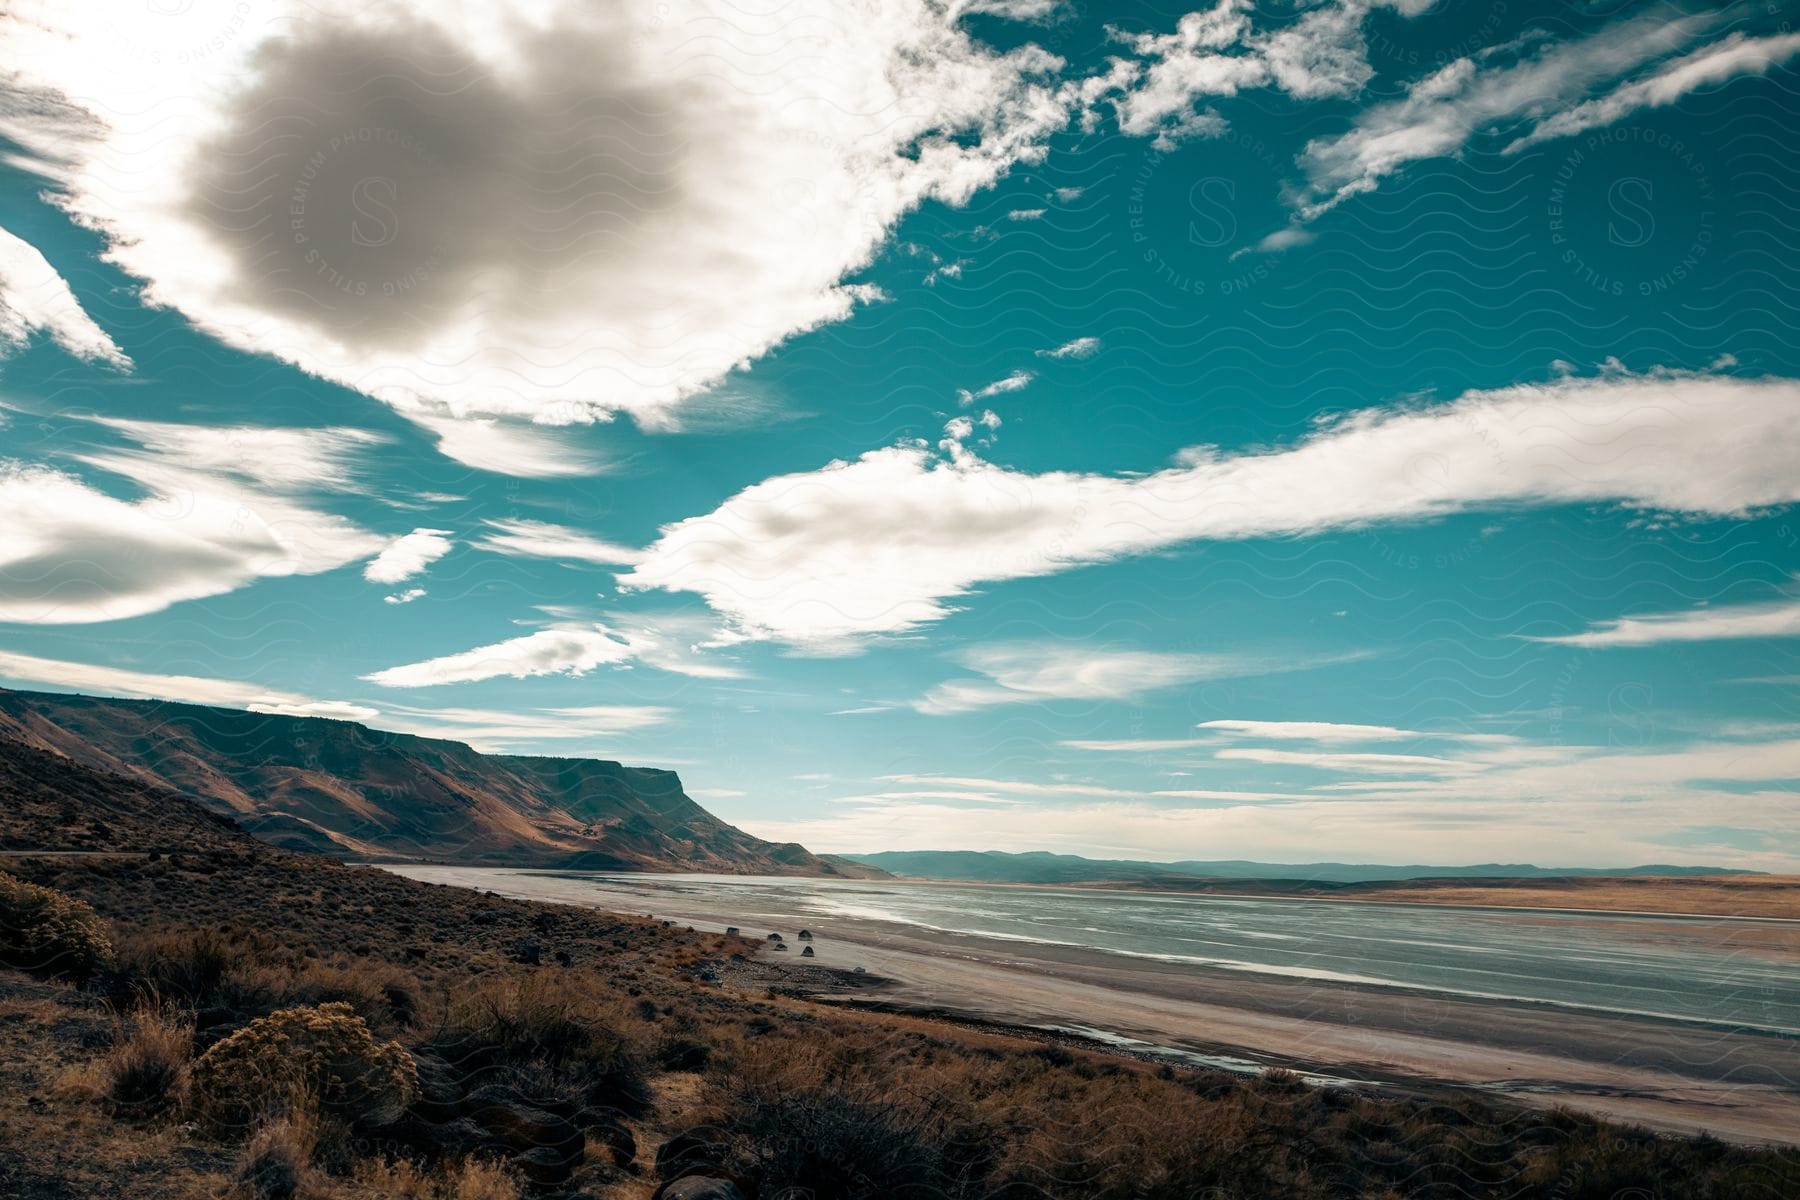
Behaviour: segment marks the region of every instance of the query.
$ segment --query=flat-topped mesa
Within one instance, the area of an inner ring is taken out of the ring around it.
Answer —
[[[264,713],[152,700],[124,700],[0,689],[0,737],[53,751],[76,762],[175,791],[240,821],[245,829],[276,845],[372,860],[435,860],[474,864],[550,866],[584,869],[695,871],[741,874],[840,875],[864,870],[823,860],[796,844],[766,842],[715,817],[686,794],[676,772],[595,759],[482,753],[461,742],[380,730],[343,720]]]

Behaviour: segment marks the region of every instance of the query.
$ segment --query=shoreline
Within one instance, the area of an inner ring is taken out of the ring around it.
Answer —
[[[1013,944],[980,936],[887,925],[861,918],[835,917],[813,923],[815,959],[761,947],[748,974],[764,988],[772,976],[817,1002],[1003,1027],[1032,1037],[1075,1036],[1115,1051],[1233,1069],[1281,1066],[1324,1080],[1422,1090],[1463,1089],[1539,1107],[1559,1105],[1673,1132],[1707,1132],[1736,1143],[1792,1143],[1800,1126],[1800,1036],[1659,1017],[1369,984],[1115,958],[1088,947]],[[644,898],[660,917],[702,928],[750,927],[751,918],[713,900]],[[616,896],[585,898],[573,887],[516,886],[522,879],[558,882],[551,873],[489,878],[482,885],[504,895],[597,908],[623,907]],[[852,973],[858,968],[884,982],[846,997],[817,984],[819,968]]]

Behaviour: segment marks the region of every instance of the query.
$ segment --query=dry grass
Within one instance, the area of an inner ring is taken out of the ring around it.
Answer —
[[[380,1161],[361,1164],[354,1173],[354,1184],[388,1200],[520,1200],[522,1193],[516,1177],[494,1162],[473,1158],[435,1169],[425,1169],[406,1161]]]
[[[295,1110],[270,1117],[259,1125],[245,1144],[234,1178],[237,1194],[244,1200],[294,1200],[314,1179],[313,1160],[318,1148],[318,1131],[316,1119],[305,1106],[297,1106]]]
[[[156,1005],[142,1008],[125,1021],[123,1029],[103,1061],[104,1101],[114,1115],[128,1119],[142,1120],[163,1116],[183,1102],[193,1045],[192,1019]]]

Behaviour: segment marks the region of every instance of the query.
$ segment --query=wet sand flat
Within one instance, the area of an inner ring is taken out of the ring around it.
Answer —
[[[839,914],[812,922],[816,958],[800,960],[797,941],[789,951],[764,951],[763,959],[868,971],[893,982],[852,1000],[1000,1023],[1073,1032],[1226,1066],[1282,1065],[1324,1078],[1410,1086],[1444,1084],[1470,1087],[1532,1105],[1556,1104],[1671,1131],[1706,1132],[1734,1141],[1794,1141],[1800,1126],[1800,1039],[1785,1033],[1552,1004],[1498,1000],[1327,978],[1282,976],[1114,955],[1083,946],[1047,944],[898,926],[893,921]],[[766,898],[734,897],[731,886],[641,896],[613,879],[599,892],[576,876],[461,868],[403,867],[409,876],[532,898],[642,911],[716,930],[737,924],[753,936],[773,914]],[[1783,940],[1774,950],[1784,958],[1793,945]],[[793,939],[799,921],[788,921],[785,933]]]

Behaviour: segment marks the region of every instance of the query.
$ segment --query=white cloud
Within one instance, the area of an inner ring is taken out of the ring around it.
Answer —
[[[0,462],[0,620],[42,623],[85,623],[140,616],[182,601],[230,592],[260,577],[320,574],[376,553],[382,540],[347,519],[313,508],[286,484],[283,467],[271,467],[270,478],[259,484],[254,460],[214,471],[196,468],[197,458],[177,447],[165,455],[145,448],[96,451],[77,456],[86,465],[124,477],[144,491],[140,499],[119,499],[67,473],[46,467]],[[115,422],[114,426],[156,440],[144,431],[177,427]]]
[[[1472,744],[1511,745],[1518,740],[1509,735],[1451,731],[1436,732],[1377,725],[1342,723],[1219,719],[1200,723],[1195,728],[1209,735],[1231,735],[1252,740],[1354,743],[1429,740],[1447,740]],[[1220,744],[1217,736],[1159,739],[1069,739],[1059,744],[1074,749],[1106,753],[1154,753],[1213,750]]]
[[[1046,575],[1195,541],[1285,536],[1529,505],[1603,503],[1722,516],[1800,500],[1800,382],[1660,371],[1555,380],[1478,392],[1436,406],[1374,408],[1351,414],[1291,446],[1233,454],[1204,447],[1188,453],[1176,465],[1147,474],[1025,473],[987,462],[964,448],[949,456],[909,443],[750,486],[707,514],[666,525],[620,586],[696,592],[747,636],[779,640],[817,652],[844,652],[861,636],[904,632],[947,616],[954,600],[989,582]]]
[[[1197,107],[1207,97],[1233,97],[1241,92],[1271,87],[1301,100],[1355,96],[1373,75],[1361,26],[1370,10],[1391,6],[1410,16],[1423,9],[1420,0],[1385,5],[1367,0],[1337,0],[1310,8],[1289,24],[1273,30],[1254,28],[1248,0],[1219,0],[1213,8],[1184,14],[1170,34],[1117,35],[1138,57],[1114,60],[1108,74],[1087,80],[1077,89],[1088,104],[1109,98],[1123,132],[1133,136],[1153,136],[1156,148],[1169,151],[1186,138],[1218,136],[1226,124],[1215,111]]]
[[[601,565],[630,565],[642,557],[639,551],[597,538],[578,530],[546,522],[524,519],[490,519],[484,523],[494,531],[472,542],[475,548],[505,555]]]
[[[581,675],[602,665],[623,666],[637,661],[658,669],[699,678],[738,678],[743,672],[736,666],[700,655],[695,643],[716,630],[688,616],[655,617],[633,616],[611,626],[597,622],[582,624],[567,623],[455,654],[385,669],[362,677],[385,687],[426,687],[504,677],[521,678],[558,674]]]
[[[388,443],[386,437],[368,430],[344,427],[214,426],[98,417],[93,422],[128,437],[138,448],[116,448],[86,453],[79,460],[135,478],[134,470],[173,467],[202,474],[227,476],[273,491],[360,491],[366,452]]]
[[[1037,356],[1058,359],[1083,359],[1091,357],[1101,348],[1101,342],[1099,338],[1091,336],[1082,336],[1051,349],[1041,349],[1035,352]]]
[[[1476,743],[1502,744],[1516,741],[1511,736],[1457,731],[1435,732],[1376,725],[1322,722],[1308,722],[1221,719],[1199,723],[1198,729],[1239,735],[1255,739],[1272,740],[1300,740],[1322,742],[1353,742],[1440,739]]]
[[[1644,753],[1616,753],[1593,747],[1533,747],[1531,755],[1482,750],[1446,769],[1419,762],[1388,764],[1395,773],[1419,778],[1377,778],[1289,793],[1225,788],[1141,792],[1085,785],[934,776],[896,776],[890,781],[919,787],[844,798],[822,817],[744,823],[759,836],[801,841],[817,850],[998,848],[1165,860],[1221,857],[1219,847],[1230,846],[1230,856],[1278,862],[1337,861],[1462,864],[1501,861],[1593,866],[1695,861],[1786,872],[1800,869],[1800,828],[1787,784],[1800,757],[1800,741],[1777,736],[1757,743],[1708,743]],[[1706,828],[1720,823],[1718,813],[1730,813],[1729,824],[1764,835],[1765,849],[1751,851],[1708,843]],[[1373,775],[1368,763],[1349,763],[1348,770]],[[1011,796],[1029,803],[996,805],[994,798]],[[1248,772],[1265,764],[1233,763]]]
[[[34,333],[46,333],[68,353],[85,360],[104,362],[119,369],[131,369],[131,361],[83,309],[64,280],[37,249],[4,229],[0,229],[0,354],[26,345]]]
[[[1017,370],[976,390],[963,389],[958,391],[959,403],[966,408],[978,401],[988,399],[994,396],[1021,391],[1030,385],[1036,377],[1034,372],[1026,370]]]
[[[364,568],[364,579],[384,584],[395,584],[416,576],[452,549],[453,544],[445,530],[421,528],[393,540]]]
[[[366,680],[387,687],[423,687],[507,677],[520,678],[556,674],[581,675],[601,665],[625,663],[635,655],[631,645],[601,628],[583,629],[563,628],[542,630],[475,649],[415,663],[392,667],[363,676]]]
[[[384,602],[393,605],[408,604],[425,595],[426,589],[419,587],[414,587],[384,597]]]
[[[1270,668],[1249,658],[1142,651],[1109,651],[1051,643],[1032,642],[982,646],[961,655],[960,662],[986,678],[953,680],[934,686],[912,706],[925,715],[955,714],[1002,704],[1062,700],[1121,700],[1197,681],[1243,675]]]
[[[1553,114],[1507,147],[1505,153],[1512,154],[1537,143],[1571,135],[1616,122],[1640,110],[1668,106],[1699,88],[1724,82],[1741,75],[1761,75],[1800,52],[1800,33],[1752,39],[1739,32],[1662,65],[1648,76],[1622,86],[1603,96]]]
[[[553,430],[500,419],[441,415],[430,405],[402,392],[385,397],[402,412],[436,438],[436,449],[448,458],[480,470],[521,477],[554,479],[603,474],[608,464],[597,455],[569,443],[566,435]]]
[[[545,741],[619,737],[667,723],[676,714],[666,707],[625,705],[527,709],[518,711],[464,708],[421,708],[394,705],[369,721],[376,728],[465,742],[477,750],[493,753]]]
[[[1241,761],[1272,765],[1299,765],[1323,770],[1388,773],[1437,773],[1479,769],[1471,765],[1455,760],[1432,756],[1366,753],[1327,753],[1280,750],[1257,747],[1233,747],[1216,751],[1214,758],[1223,761]]]
[[[1007,215],[1007,220],[1015,222],[1026,222],[1040,220],[1048,211],[1042,208],[1034,209],[1021,209],[1009,211]]]
[[[1065,739],[1058,744],[1069,748],[1100,753],[1157,753],[1192,750],[1215,745],[1210,739],[1189,738],[1156,739],[1135,738],[1131,739]]]
[[[1551,112],[1584,97],[1593,87],[1685,46],[1720,19],[1715,13],[1675,17],[1659,8],[1577,40],[1552,44],[1534,56],[1497,68],[1468,57],[1457,59],[1412,86],[1404,97],[1364,110],[1347,133],[1310,141],[1300,159],[1308,184],[1298,197],[1301,218],[1309,219],[1356,194],[1365,193],[1411,162],[1459,153],[1476,133]]]
[[[516,442],[530,427],[504,424],[465,435],[454,422],[502,416],[563,425],[626,412],[653,428],[789,336],[843,318],[879,293],[846,278],[869,263],[899,218],[930,198],[960,204],[1018,163],[1036,161],[1068,113],[1050,78],[1062,63],[1032,44],[1002,54],[972,39],[942,4],[901,0],[847,19],[832,0],[810,0],[757,14],[723,0],[677,0],[657,7],[530,0],[476,6],[353,0],[276,0],[256,6],[206,0],[150,15],[28,0],[0,21],[0,56],[20,70],[0,131],[16,140],[72,214],[109,237],[111,259],[147,284],[147,300],[178,309],[209,334],[383,399],[437,431],[446,454],[477,466],[542,474],[577,469],[569,460]]]
[[[361,722],[377,714],[375,709],[340,701],[320,701],[290,692],[247,683],[183,675],[151,673],[96,664],[78,663],[0,651],[0,678],[79,690],[86,694],[170,700],[187,703],[241,708],[292,715],[317,715]]]
[[[1601,623],[1587,631],[1566,635],[1531,637],[1526,640],[1592,648],[1651,645],[1660,643],[1759,638],[1800,637],[1800,601],[1786,600],[1773,603],[1701,608],[1688,611],[1619,618]]]

